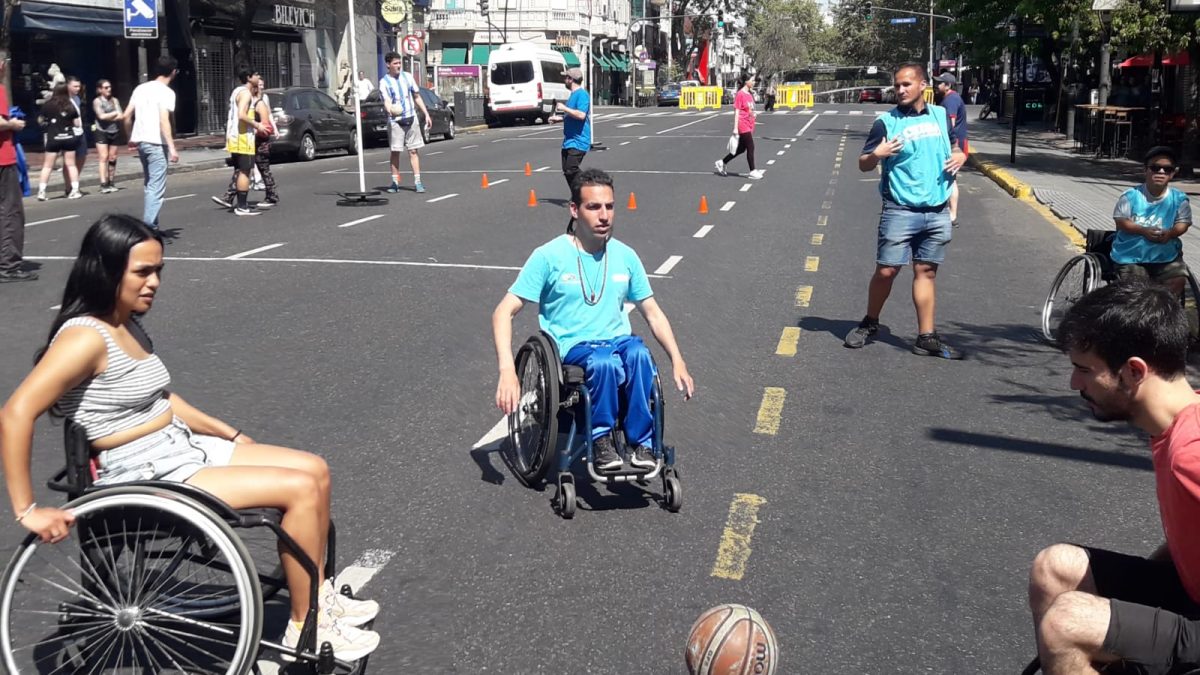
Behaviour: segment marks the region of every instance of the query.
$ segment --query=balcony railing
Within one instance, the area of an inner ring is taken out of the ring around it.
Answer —
[[[493,27],[502,27],[507,23],[507,31],[514,35],[522,31],[543,31],[567,33],[586,33],[590,29],[594,36],[625,37],[628,30],[628,22],[611,17],[593,15],[589,24],[588,14],[565,10],[508,10],[506,22],[504,10],[493,10],[490,14]],[[477,10],[458,10],[436,9],[428,12],[430,31],[445,30],[487,30],[488,24]]]

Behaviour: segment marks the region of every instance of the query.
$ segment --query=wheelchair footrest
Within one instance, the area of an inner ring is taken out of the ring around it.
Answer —
[[[589,474],[595,482],[630,482],[655,478],[661,471],[664,465],[660,459],[655,467],[650,469],[635,467],[623,467],[619,469],[608,471],[598,471],[592,462],[587,464]]]

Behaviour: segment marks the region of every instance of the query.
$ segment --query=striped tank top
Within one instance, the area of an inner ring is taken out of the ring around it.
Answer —
[[[171,409],[165,390],[170,382],[170,375],[158,356],[152,353],[145,359],[134,359],[119,347],[103,323],[91,317],[77,317],[66,321],[55,335],[55,341],[65,329],[76,326],[88,326],[98,331],[105,340],[107,351],[107,364],[104,371],[84,381],[64,394],[54,406],[54,412],[69,419],[83,428],[89,441],[130,429],[154,419]],[[139,322],[133,319],[138,329],[144,333]]]
[[[226,133],[226,151],[232,154],[245,154],[252,155],[256,153],[254,128],[239,119],[237,100],[239,94],[249,89],[244,85],[235,88],[230,97]],[[251,99],[248,105],[248,117],[255,120],[256,106],[258,99],[251,95]]]

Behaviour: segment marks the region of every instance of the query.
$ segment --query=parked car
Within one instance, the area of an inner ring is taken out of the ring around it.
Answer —
[[[351,154],[357,153],[356,126],[353,116],[343,111],[332,97],[315,88],[300,86],[265,90],[272,104],[272,118],[277,133],[271,144],[272,154],[293,156],[303,161],[313,160],[318,152],[334,149],[346,149]]]
[[[420,95],[432,118],[432,127],[425,131],[424,116],[418,107],[416,124],[420,126],[424,141],[428,144],[431,136],[440,135],[448,140],[454,138],[456,133],[453,110],[450,104],[443,100],[431,89],[419,87]],[[379,91],[374,89],[364,101],[360,103],[364,145],[388,145],[388,116]]]
[[[732,104],[734,101],[736,95],[737,89],[732,87],[724,87],[722,94],[722,104]]]
[[[677,106],[679,103],[681,89],[679,83],[666,83],[658,91],[656,97],[658,106]]]
[[[859,103],[882,103],[883,99],[881,90],[877,88],[865,88],[860,91],[859,98]]]

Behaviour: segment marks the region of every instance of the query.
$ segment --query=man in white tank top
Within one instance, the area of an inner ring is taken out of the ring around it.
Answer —
[[[250,208],[247,203],[247,197],[250,187],[250,174],[254,164],[255,146],[255,134],[261,129],[265,128],[263,123],[254,118],[260,81],[259,73],[246,64],[238,67],[237,75],[241,85],[231,93],[226,133],[226,147],[231,156],[231,162],[238,173],[236,189],[236,204],[233,210],[234,214],[240,216],[259,215],[259,211]]]

